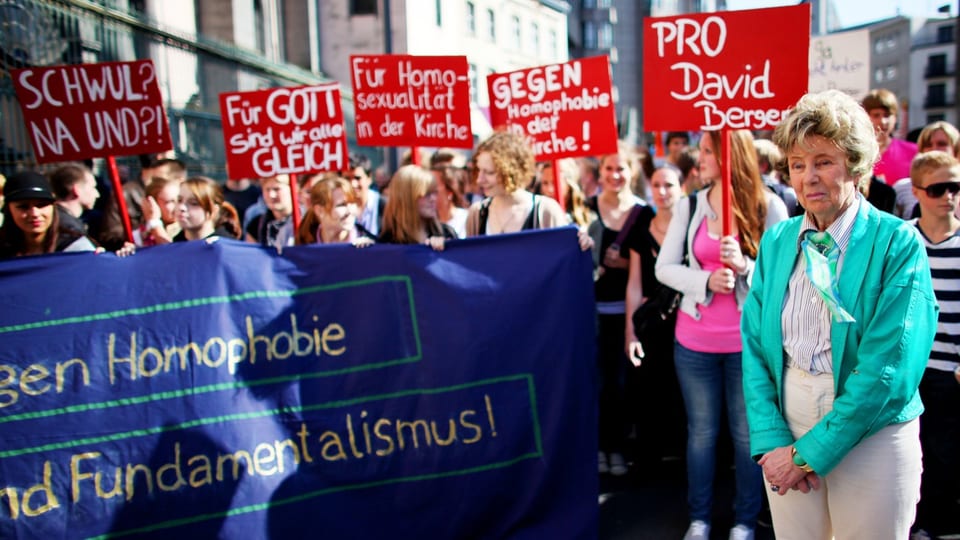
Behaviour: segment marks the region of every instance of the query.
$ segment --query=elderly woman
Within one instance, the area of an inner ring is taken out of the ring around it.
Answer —
[[[785,153],[790,180],[806,213],[770,229],[763,238],[742,320],[744,387],[752,453],[762,467],[777,538],[827,539],[834,538],[907,539],[919,494],[921,464],[918,417],[923,410],[918,391],[937,325],[937,307],[924,248],[914,227],[871,206],[858,191],[858,183],[868,180],[879,150],[869,116],[848,95],[832,90],[803,97],[776,130],[773,139]]]

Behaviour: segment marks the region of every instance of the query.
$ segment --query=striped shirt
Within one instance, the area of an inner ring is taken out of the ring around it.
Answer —
[[[953,372],[958,367],[960,360],[960,231],[942,242],[933,243],[924,234],[917,221],[913,220],[924,241],[929,261],[934,290],[940,309],[936,334],[927,368]]]
[[[817,290],[807,277],[805,259],[802,255],[800,245],[807,231],[817,229],[809,215],[805,213],[797,242],[797,255],[789,282],[781,317],[782,332],[787,366],[803,370],[812,374],[832,373],[831,313]],[[841,250],[836,268],[840,275],[854,224],[863,198],[858,194],[855,201],[826,229]]]

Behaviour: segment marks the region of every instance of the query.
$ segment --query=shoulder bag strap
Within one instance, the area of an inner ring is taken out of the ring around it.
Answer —
[[[618,234],[615,243],[618,246],[623,246],[627,237],[642,209],[642,205],[636,203],[631,209]]]

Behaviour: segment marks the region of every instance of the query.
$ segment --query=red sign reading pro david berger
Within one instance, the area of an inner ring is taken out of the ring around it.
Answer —
[[[352,85],[354,96],[357,143],[362,146],[425,146],[463,148],[473,148],[470,108],[470,89],[466,56],[360,55],[350,56]]]
[[[495,129],[504,127],[527,137],[531,141],[537,160],[546,161],[569,157],[600,155],[617,152],[617,135],[609,60],[607,56],[599,56],[505,73],[491,74],[487,79],[490,101],[491,124]]]
[[[646,131],[740,129],[769,130],[774,128],[786,113],[807,90],[809,52],[810,4],[789,7],[685,15],[644,19],[644,78],[644,127]]]

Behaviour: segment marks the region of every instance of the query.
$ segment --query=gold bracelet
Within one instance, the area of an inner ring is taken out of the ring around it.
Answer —
[[[799,455],[795,446],[791,446],[791,455],[793,463],[803,471],[806,473],[814,472],[811,466]]]

